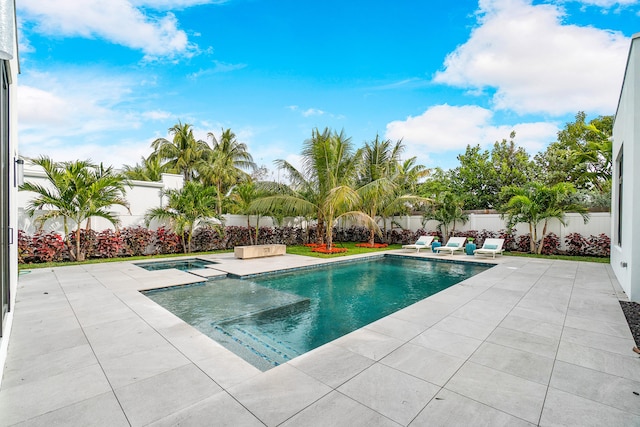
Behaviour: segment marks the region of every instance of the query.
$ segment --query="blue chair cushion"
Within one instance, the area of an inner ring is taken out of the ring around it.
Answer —
[[[484,248],[487,249],[494,250],[498,248],[498,245],[496,244],[487,244],[489,245],[484,245]]]
[[[449,243],[445,246],[450,247],[458,247],[461,245],[458,243]]]
[[[425,242],[423,241],[416,241],[415,245],[425,245]]]

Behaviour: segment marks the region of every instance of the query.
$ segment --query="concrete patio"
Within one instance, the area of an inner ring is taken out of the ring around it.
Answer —
[[[127,262],[33,270],[20,277],[8,355],[0,390],[0,425],[155,426],[193,425],[238,426],[597,426],[640,426],[640,359],[631,351],[635,344],[617,299],[624,297],[607,264],[501,257],[493,268],[267,372],[263,373],[148,299],[138,290],[202,281],[192,274],[173,270],[149,272]],[[220,261],[206,276],[230,273],[245,275],[327,262],[293,255],[241,261],[228,254],[203,257]],[[437,258],[478,261],[475,257],[456,255]],[[409,256],[436,257],[430,254],[395,251]]]

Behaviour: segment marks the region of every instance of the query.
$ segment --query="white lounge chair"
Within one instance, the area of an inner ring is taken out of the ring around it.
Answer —
[[[464,245],[467,239],[466,237],[450,237],[446,244],[442,246],[434,248],[434,251],[438,253],[445,252],[453,255],[455,252],[464,250]]]
[[[415,249],[418,254],[421,248],[422,249],[431,249],[431,244],[434,238],[434,236],[433,236],[424,235],[419,237],[417,241],[413,244],[403,245],[402,248],[405,249]]]
[[[493,258],[495,258],[496,254],[501,255],[503,250],[504,239],[498,238],[487,238],[484,242],[482,248],[479,248],[474,251],[474,255],[492,255]]]

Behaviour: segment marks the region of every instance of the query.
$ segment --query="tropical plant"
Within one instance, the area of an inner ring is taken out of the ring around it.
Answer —
[[[463,211],[464,202],[463,198],[449,191],[445,191],[438,195],[431,206],[423,216],[423,228],[428,220],[436,220],[438,224],[437,228],[442,234],[445,240],[455,233],[455,228],[457,223],[465,224],[468,220],[468,215]],[[448,226],[452,225],[451,230]]]
[[[152,220],[168,221],[171,228],[181,238],[185,254],[191,252],[191,243],[193,232],[198,226],[212,223],[217,214],[216,209],[216,193],[215,188],[204,186],[202,184],[194,182],[186,182],[183,188],[179,190],[170,189],[163,193],[168,199],[167,205],[163,207],[158,207],[148,210],[145,217],[148,226]]]
[[[538,244],[538,224],[543,223],[542,236],[546,236],[549,219],[556,218],[561,224],[565,225],[565,212],[575,212],[581,214],[586,224],[588,220],[588,213],[584,207],[571,202],[569,196],[575,192],[574,185],[567,183],[558,183],[550,188],[540,183],[533,182],[524,187],[518,187],[512,186],[503,188],[501,196],[507,201],[501,208],[502,216],[508,218],[508,228],[512,228],[516,223],[525,223],[529,225],[530,243],[530,252],[535,253],[541,253],[543,246]]]
[[[360,195],[351,186],[355,183],[361,153],[354,151],[350,138],[346,137],[343,130],[339,133],[333,132],[326,128],[323,132],[313,129],[311,138],[304,142],[302,154],[302,172],[284,160],[277,160],[276,165],[288,173],[291,184],[291,192],[262,198],[255,201],[252,205],[255,209],[271,209],[279,206],[285,214],[299,215],[309,218],[315,216],[318,222],[318,244],[325,244],[327,252],[332,250],[334,224],[338,218],[370,224],[373,228],[378,226],[371,217],[357,209],[362,203]]]
[[[168,163],[163,164],[160,158],[152,155],[146,158],[141,156],[141,162],[134,165],[135,166],[124,165],[123,169],[123,173],[128,179],[133,180],[158,182],[162,180],[162,173],[170,173],[170,168]]]
[[[361,198],[362,202],[360,209],[371,218],[375,220],[378,216],[382,217],[386,229],[386,218],[401,211],[406,211],[413,202],[427,202],[428,200],[408,193],[403,195],[402,191],[415,188],[413,180],[417,180],[425,169],[414,166],[415,156],[402,164],[400,157],[404,149],[400,140],[394,144],[389,140],[380,141],[378,134],[371,143],[366,143],[361,151],[362,159],[360,164],[359,185],[357,191]],[[369,226],[368,244],[374,246],[375,238],[378,227]]]
[[[49,185],[43,185],[27,182],[20,186],[20,191],[30,191],[37,194],[28,204],[26,211],[29,216],[34,217],[41,228],[47,220],[62,219],[63,223],[65,242],[69,248],[70,257],[74,260],[81,261],[85,259],[85,253],[81,250],[80,237],[82,223],[86,221],[87,225],[91,217],[102,217],[117,227],[119,221],[116,215],[107,209],[116,204],[129,208],[125,196],[126,179],[120,174],[115,173],[112,168],[106,168],[96,165],[89,161],[80,160],[65,162],[54,162],[50,157],[42,156],[32,160],[33,164],[40,166],[44,171]],[[72,247],[69,237],[70,221],[75,227],[75,248]]]
[[[211,148],[206,142],[195,139],[191,125],[179,122],[168,130],[173,136],[171,142],[165,138],[159,138],[153,141],[151,145],[154,151],[151,155],[151,160],[158,159],[163,162],[162,168],[167,168],[176,173],[182,174],[185,182],[193,181],[198,173],[198,171],[211,156]]]
[[[208,161],[202,165],[201,172],[201,178],[203,183],[213,185],[217,191],[217,215],[221,216],[223,212],[223,199],[228,193],[231,188],[239,183],[250,179],[250,174],[246,172],[251,172],[256,171],[257,167],[247,149],[247,145],[237,141],[236,136],[229,128],[222,131],[219,141],[212,132],[208,133],[208,137],[212,139],[212,146],[211,155]]]

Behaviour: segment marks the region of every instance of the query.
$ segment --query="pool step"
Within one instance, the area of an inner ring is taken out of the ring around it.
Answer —
[[[300,354],[286,344],[281,342],[274,338],[261,333],[251,331],[236,325],[230,325],[230,327],[223,327],[217,324],[214,329],[225,338],[220,340],[224,346],[237,353],[237,351],[251,359],[250,362],[260,369],[265,370],[283,363],[284,363]]]

